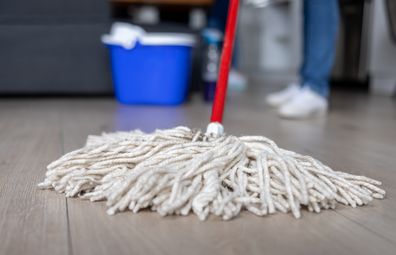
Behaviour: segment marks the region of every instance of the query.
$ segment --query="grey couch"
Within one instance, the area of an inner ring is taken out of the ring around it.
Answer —
[[[107,0],[0,0],[0,95],[15,94],[104,94],[112,92],[107,51],[100,41],[100,35],[109,31],[110,21],[110,10]]]

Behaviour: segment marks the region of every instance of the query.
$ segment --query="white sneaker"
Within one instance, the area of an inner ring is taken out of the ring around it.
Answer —
[[[321,116],[326,114],[328,107],[328,103],[326,98],[316,93],[307,87],[303,87],[298,94],[293,97],[290,101],[284,104],[279,108],[278,112],[280,116],[284,118],[297,119],[304,119],[316,116]]]
[[[265,99],[266,103],[271,106],[274,107],[279,107],[290,100],[297,94],[298,94],[301,88],[298,84],[290,84],[287,88],[281,91],[269,94]]]

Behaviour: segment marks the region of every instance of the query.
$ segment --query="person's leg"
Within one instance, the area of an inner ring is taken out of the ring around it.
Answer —
[[[208,21],[208,28],[217,29],[221,31],[224,35],[227,19],[229,3],[229,0],[215,0],[213,5],[209,12]],[[247,84],[247,80],[243,74],[237,71],[239,50],[239,44],[238,35],[236,36],[234,45],[232,63],[232,69],[230,70],[229,85],[230,90],[244,90]]]
[[[338,0],[304,0],[304,24],[303,63],[300,72],[302,86],[307,86],[320,95],[327,98],[329,94],[329,77],[332,69],[335,53],[335,44],[339,22],[339,17]]]
[[[215,0],[215,1],[212,7],[209,12],[208,23],[208,28],[212,28],[220,30],[224,35],[225,31],[225,30],[228,12],[229,2],[229,0]],[[232,67],[237,67],[238,45],[239,45],[238,41],[238,37],[236,38],[235,39],[234,50],[232,62]]]
[[[224,32],[226,24],[228,9],[229,0],[216,0],[213,5],[209,12],[208,23],[208,27],[211,28],[219,29],[220,31]]]

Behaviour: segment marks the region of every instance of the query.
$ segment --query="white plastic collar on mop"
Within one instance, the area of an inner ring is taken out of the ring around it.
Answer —
[[[207,127],[206,134],[207,136],[211,136],[218,137],[224,134],[224,128],[222,124],[218,122],[211,122]]]

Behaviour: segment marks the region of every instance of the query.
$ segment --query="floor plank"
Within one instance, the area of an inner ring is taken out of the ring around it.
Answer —
[[[59,114],[55,111],[47,108],[47,103],[34,102],[28,103],[24,101],[13,101],[5,100],[0,103],[0,239],[0,254],[68,254],[69,250],[67,232],[66,199],[53,192],[42,191],[37,189],[37,183],[42,180],[45,170],[45,166],[55,157],[61,155],[61,149]]]

